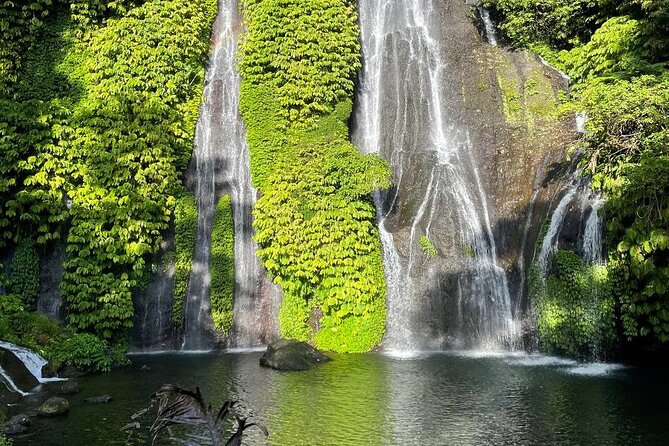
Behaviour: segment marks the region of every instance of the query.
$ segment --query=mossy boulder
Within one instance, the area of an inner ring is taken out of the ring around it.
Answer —
[[[37,414],[44,417],[51,417],[65,415],[69,412],[69,402],[63,398],[57,397],[51,397],[42,404],[37,410]]]
[[[269,345],[266,352],[260,360],[260,365],[262,366],[284,371],[298,371],[307,370],[316,365],[321,363],[330,361],[330,358],[307,343],[290,339],[292,340],[281,340]]]

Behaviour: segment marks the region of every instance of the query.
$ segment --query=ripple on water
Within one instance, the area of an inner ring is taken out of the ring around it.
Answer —
[[[567,370],[570,374],[585,376],[605,376],[621,370],[625,368],[624,366],[619,364],[603,363],[586,363],[580,365],[576,367],[572,367]]]

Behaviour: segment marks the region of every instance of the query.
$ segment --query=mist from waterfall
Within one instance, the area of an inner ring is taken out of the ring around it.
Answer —
[[[249,153],[244,126],[239,113],[239,102],[241,78],[236,69],[237,42],[241,22],[237,2],[221,0],[213,34],[213,52],[205,81],[204,100],[196,130],[195,151],[195,173],[198,216],[197,236],[185,306],[184,350],[209,350],[221,341],[213,328],[210,297],[210,273],[212,225],[217,201],[225,193],[230,193],[233,211],[235,236],[234,248],[235,272],[233,324],[227,343],[230,347],[241,348],[258,346],[276,337],[278,332],[276,318],[280,296],[278,289],[265,278],[265,273],[256,255],[257,247],[252,238],[252,211],[257,195],[251,184]]]
[[[448,70],[441,59],[437,15],[431,0],[361,0],[359,4],[362,35],[363,67],[355,119],[354,140],[363,153],[378,153],[390,163],[393,170],[395,189],[375,196],[387,281],[388,318],[383,346],[386,350],[414,351],[443,349],[446,345],[486,347],[499,347],[514,337],[516,326],[513,316],[506,274],[499,264],[485,192],[482,186],[468,129],[455,126],[450,122],[443,92],[444,73]],[[456,283],[457,290],[446,305],[439,305],[442,291],[425,290],[426,284],[437,284],[441,281],[437,267],[440,262],[451,262],[459,266],[448,280]],[[458,246],[459,253],[442,256],[443,243],[435,244],[436,257],[429,259],[424,248],[434,240],[449,240],[449,246]]]

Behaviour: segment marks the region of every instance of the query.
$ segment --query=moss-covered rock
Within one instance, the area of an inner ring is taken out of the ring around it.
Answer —
[[[331,359],[307,343],[294,340],[281,340],[269,345],[265,353],[260,360],[260,365],[262,366],[284,371],[300,371],[307,370],[318,364],[330,361]]]
[[[37,410],[37,415],[44,417],[52,417],[66,415],[69,411],[69,402],[65,399],[58,397],[51,397],[44,402]]]

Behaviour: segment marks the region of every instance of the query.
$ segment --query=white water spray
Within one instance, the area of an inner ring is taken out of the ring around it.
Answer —
[[[497,262],[497,250],[491,226],[486,197],[472,152],[473,148],[467,129],[448,126],[442,84],[447,68],[441,60],[435,9],[431,0],[363,0],[359,2],[362,35],[364,68],[360,87],[354,139],[363,153],[379,153],[389,161],[393,169],[396,187],[392,196],[380,194],[375,197],[387,280],[388,321],[384,347],[395,352],[444,348],[443,328],[426,334],[419,324],[440,325],[425,320],[436,318],[426,306],[425,283],[438,282],[436,262],[447,261],[440,257],[427,262],[419,244],[423,236],[429,240],[450,237],[462,247],[459,260],[462,271],[458,273],[458,295],[456,324],[461,329],[456,333],[450,328],[449,341],[486,346],[493,346],[514,336],[515,328],[506,275]],[[436,224],[445,211],[455,226],[446,234]],[[404,228],[392,227],[398,214],[404,216]],[[430,166],[428,171],[412,172],[416,165]]]

